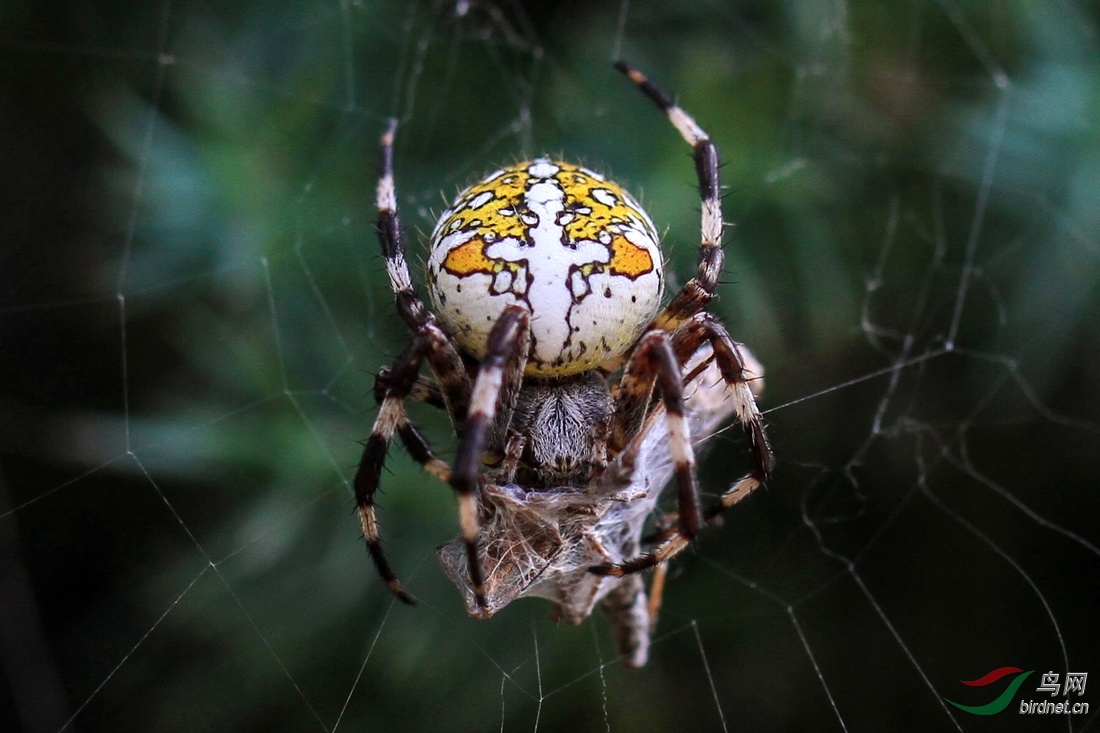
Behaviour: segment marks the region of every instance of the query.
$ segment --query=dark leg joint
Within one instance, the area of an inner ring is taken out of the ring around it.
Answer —
[[[720,186],[719,181],[719,165],[717,149],[711,141],[707,139],[700,142],[695,146],[694,158],[698,177],[701,198],[706,202],[718,199]]]
[[[652,100],[660,108],[666,111],[675,105],[672,100],[643,74],[624,60],[616,60],[613,67],[625,75],[640,88],[642,92]]]

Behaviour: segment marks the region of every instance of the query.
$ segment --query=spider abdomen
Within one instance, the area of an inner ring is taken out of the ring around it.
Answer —
[[[541,158],[503,169],[465,190],[442,216],[431,237],[428,278],[433,307],[460,346],[477,359],[483,358],[489,331],[507,305],[522,304],[531,314],[531,346],[525,370],[528,375],[566,375],[593,369],[624,354],[658,312],[663,290],[662,258],[655,226],[636,200],[620,186],[587,169]]]

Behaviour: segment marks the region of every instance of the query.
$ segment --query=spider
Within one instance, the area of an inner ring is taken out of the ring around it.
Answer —
[[[659,606],[665,563],[685,549],[704,525],[757,488],[773,470],[773,458],[754,396],[762,369],[705,307],[713,297],[723,265],[718,154],[707,134],[658,87],[625,61],[614,65],[663,111],[693,149],[701,203],[701,239],[697,274],[662,308],[665,277],[656,228],[636,200],[617,184],[586,168],[542,158],[504,168],[462,192],[433,229],[426,275],[431,310],[413,290],[397,209],[392,152],[397,120],[390,120],[381,140],[377,230],[398,312],[413,332],[412,342],[378,378],[374,390],[380,408],[353,481],[366,546],[381,576],[400,601],[414,603],[383,553],[375,503],[387,450],[396,433],[413,459],[456,492],[461,533],[437,552],[445,571],[463,594],[469,614],[485,619],[518,597],[533,595],[554,600],[556,617],[580,624],[599,604],[612,623],[620,656],[632,668],[646,664],[650,632]],[[732,412],[748,438],[751,468],[711,506],[703,508],[695,467],[695,446]],[[437,456],[404,411],[408,397],[445,409],[459,441],[453,468]],[[675,476],[678,511],[658,518],[656,535],[642,537],[664,484]],[[640,572],[658,567],[648,599]],[[435,379],[419,374],[425,360]]]

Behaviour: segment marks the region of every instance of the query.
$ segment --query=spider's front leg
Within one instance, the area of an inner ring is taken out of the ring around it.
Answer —
[[[439,394],[457,431],[461,432],[461,422],[466,413],[470,389],[468,375],[457,350],[438,323],[436,318],[414,291],[405,253],[402,224],[397,211],[396,191],[393,174],[393,144],[398,123],[392,118],[381,138],[379,154],[379,178],[376,192],[377,220],[376,231],[386,266],[387,274],[398,312],[417,338],[426,337],[431,343],[425,345],[422,353],[427,359],[438,382]]]
[[[406,260],[393,176],[393,145],[397,121],[391,119],[380,140],[379,177],[376,192],[378,217],[376,229],[398,312],[413,331],[414,340],[376,384],[376,397],[380,404],[379,413],[365,446],[353,483],[363,534],[375,566],[389,587],[401,601],[412,604],[415,599],[402,586],[383,552],[374,501],[388,448],[395,432],[399,434],[412,456],[430,472],[445,481],[451,480],[451,470],[433,455],[426,441],[406,418],[403,402],[411,394],[424,393],[428,400],[446,407],[457,432],[461,432],[470,394],[469,378],[458,351],[414,291]],[[438,387],[427,387],[419,375],[421,364],[426,358],[438,382]]]
[[[530,315],[524,307],[513,305],[504,309],[488,336],[486,353],[479,367],[470,399],[469,409],[451,480],[459,502],[461,535],[467,550],[467,559],[470,581],[478,606],[485,608],[484,576],[478,554],[480,480],[484,469],[484,456],[490,433],[503,435],[510,421],[515,398],[520,388],[529,347]]]
[[[707,133],[656,84],[627,62],[620,60],[614,63],[615,68],[626,76],[665,114],[684,140],[692,146],[701,205],[700,251],[696,274],[671,300],[654,319],[653,326],[672,332],[705,307],[714,296],[724,264],[724,255],[721,241],[724,224],[722,217],[720,194],[719,161],[717,149]]]

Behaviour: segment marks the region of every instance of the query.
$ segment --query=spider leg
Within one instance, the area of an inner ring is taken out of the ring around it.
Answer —
[[[527,442],[526,436],[516,432],[509,431],[505,440],[503,459],[497,474],[496,481],[502,484],[514,483],[516,474]]]
[[[703,512],[703,522],[709,521],[744,498],[763,483],[774,468],[774,460],[761,417],[748,382],[744,359],[726,330],[713,315],[705,312],[697,314],[671,338],[678,363],[684,363],[704,343],[709,342],[713,350],[715,361],[726,385],[740,423],[750,443],[752,466],[747,474],[734,483],[719,499],[716,503]],[[662,533],[661,543],[652,551],[615,565],[599,565],[589,569],[596,574],[618,576],[642,571],[665,562],[685,550],[698,530],[695,516],[689,516],[686,522],[681,509],[676,526]]]
[[[484,469],[484,455],[491,433],[497,425],[507,426],[510,419],[515,395],[521,382],[529,346],[529,313],[524,307],[515,305],[505,308],[489,333],[485,355],[478,370],[470,400],[469,410],[450,481],[458,496],[461,532],[466,547],[471,585],[478,605],[485,608],[484,577],[477,551],[479,516],[480,479]]]
[[[755,402],[752,384],[758,377],[759,363],[747,360],[720,321],[710,312],[695,314],[672,338],[673,347],[681,363],[685,363],[702,343],[709,342],[713,350],[715,360],[735,406],[735,412],[750,444],[753,464],[749,475],[763,482],[774,468],[774,459],[759,410]],[[751,370],[747,368],[748,363],[753,365]]]
[[[628,667],[635,668],[643,667],[648,660],[651,620],[647,607],[646,595],[641,576],[635,575],[623,580],[601,600],[600,607],[609,619],[615,634],[618,653]]]
[[[381,401],[379,412],[369,437],[365,443],[363,452],[353,483],[363,533],[369,552],[380,575],[397,597],[410,605],[416,601],[403,587],[397,578],[382,548],[374,501],[374,497],[378,490],[388,448],[395,432],[399,433],[413,457],[424,465],[426,469],[445,480],[450,479],[450,472],[445,463],[433,456],[426,442],[409,422],[404,411],[403,402],[416,382],[422,358],[432,342],[428,334],[420,334],[400,355],[387,375],[389,385]]]
[[[720,199],[719,163],[717,149],[705,131],[662,90],[639,71],[623,60],[615,61],[614,67],[625,75],[664,112],[686,142],[693,147],[701,204],[701,234],[699,259],[696,276],[686,283],[657,316],[651,326],[672,332],[705,306],[713,297],[723,268],[724,256],[721,246],[723,224]]]
[[[669,335],[662,330],[652,330],[640,339],[624,370],[614,405],[611,428],[612,444],[617,451],[638,433],[645,419],[654,384],[658,386],[665,409],[669,438],[669,447],[678,487],[680,525],[684,533],[693,536],[702,524],[693,448],[685,415],[684,389],[681,372]],[[633,456],[624,456],[624,461],[631,464]],[[629,450],[637,448],[639,444],[634,440]]]
[[[456,430],[460,432],[469,401],[470,381],[459,353],[432,314],[414,292],[405,256],[401,223],[398,215],[393,173],[393,144],[397,122],[391,119],[380,141],[379,177],[376,194],[378,217],[376,228],[398,312],[414,332],[413,341],[398,358],[391,369],[380,373],[375,385],[375,396],[381,407],[366,444],[353,483],[364,537],[375,566],[391,590],[403,601],[411,604],[415,600],[400,584],[382,548],[374,501],[389,445],[396,432],[410,453],[427,471],[449,483],[453,473],[446,463],[434,456],[427,442],[406,416],[403,403],[411,395],[428,402],[446,407]],[[428,361],[439,384],[418,377],[423,359]]]
[[[647,605],[647,614],[649,621],[651,631],[656,629],[658,619],[661,606],[662,606],[668,568],[667,564],[658,564],[655,569],[650,587],[649,597]],[[632,577],[641,577],[636,575]]]
[[[450,483],[451,469],[444,461],[435,456],[427,440],[408,418],[402,406],[396,425],[396,431],[408,453],[427,471],[445,483]],[[402,400],[411,398],[431,405],[440,409],[446,409],[438,387],[433,381],[418,375],[401,397]],[[394,383],[389,369],[383,368],[376,377],[374,388],[374,396],[380,408]]]
[[[433,344],[424,352],[438,381],[438,389],[457,432],[461,432],[469,401],[470,383],[466,369],[456,348],[438,324],[435,317],[414,292],[406,258],[401,223],[397,211],[396,193],[393,175],[393,145],[397,124],[396,119],[390,119],[380,142],[379,175],[376,196],[378,216],[376,231],[386,263],[386,268],[398,312],[415,334],[429,333]]]
[[[438,409],[446,410],[446,404],[441,390],[436,382],[423,376],[419,376],[408,393],[408,397],[427,404]],[[373,391],[376,402],[380,405],[392,382],[389,369],[381,368],[376,376]]]

